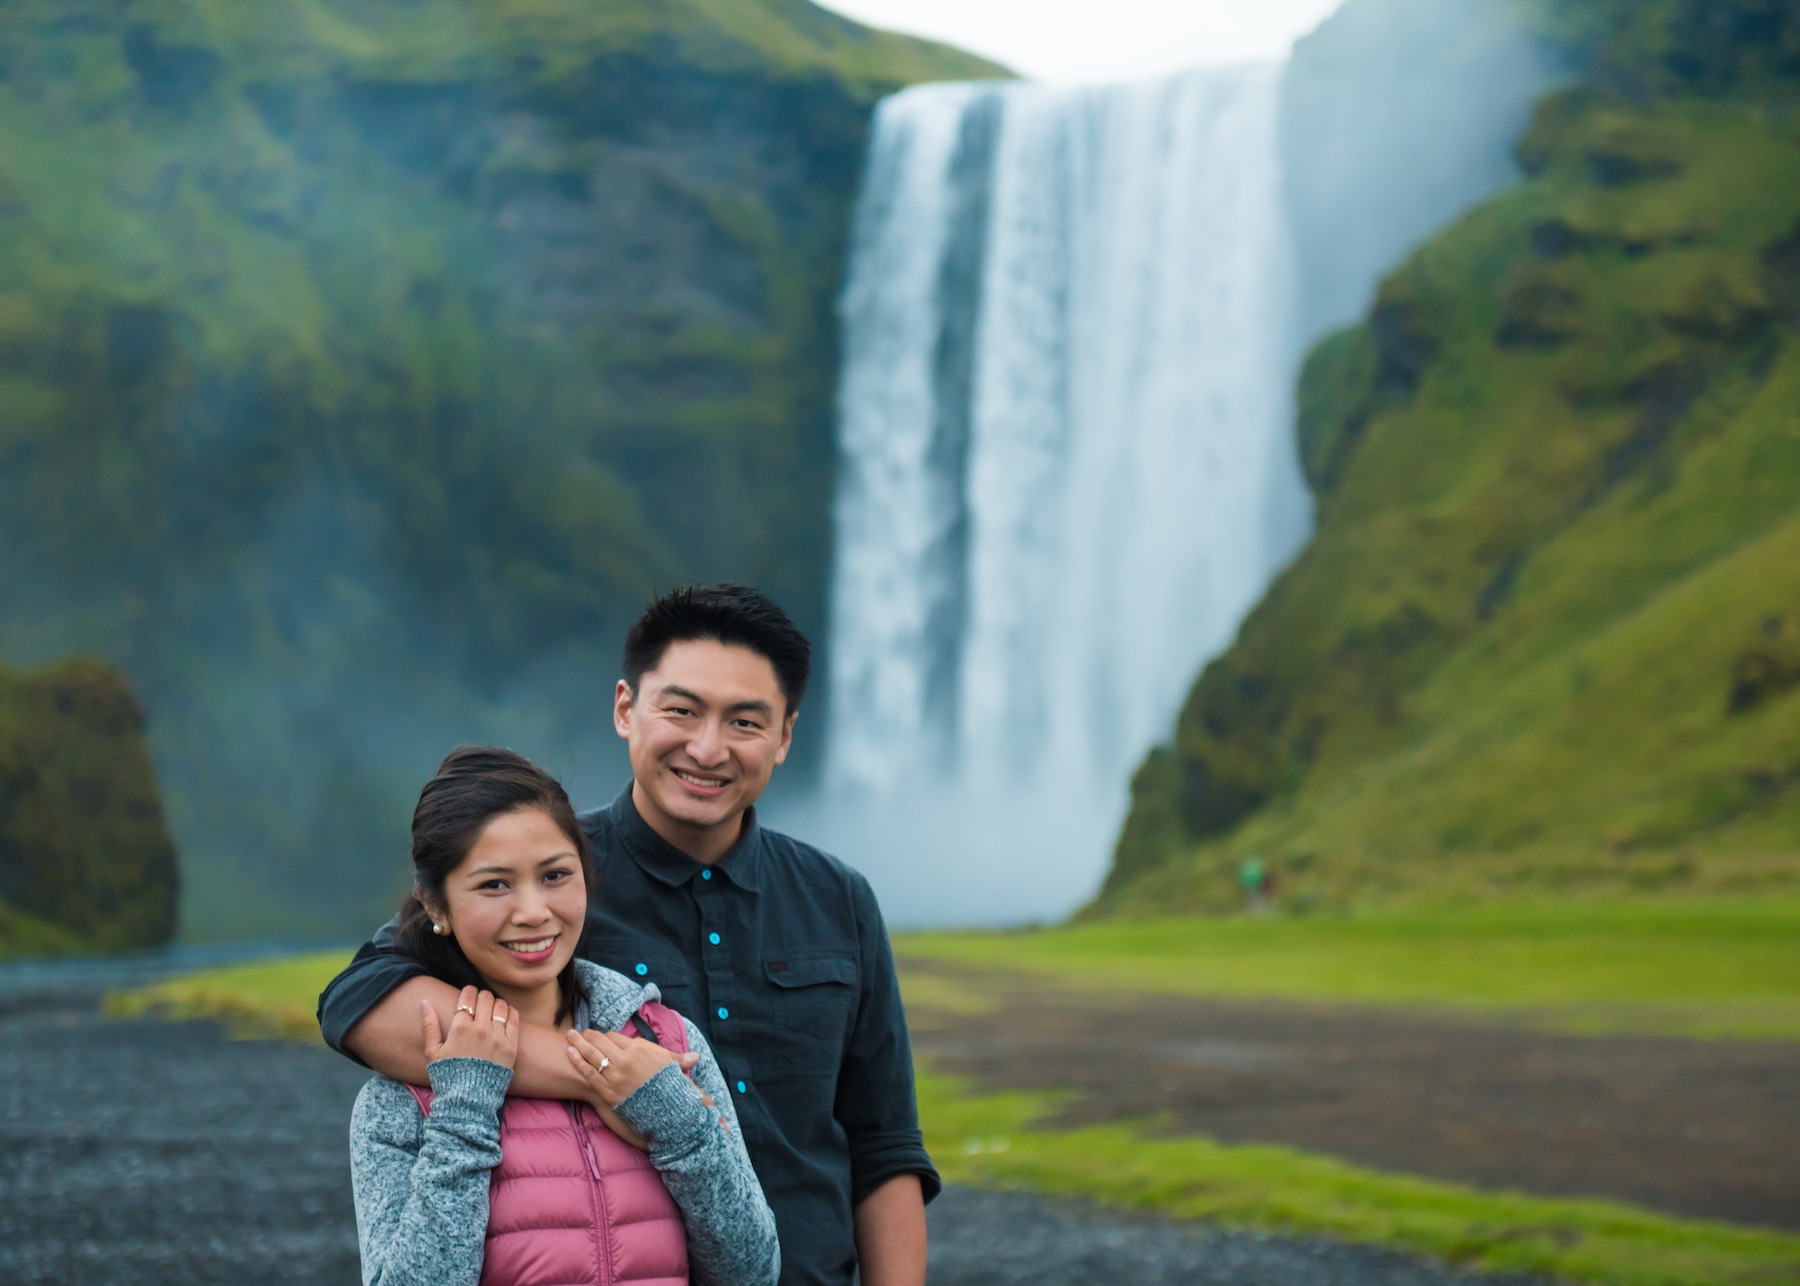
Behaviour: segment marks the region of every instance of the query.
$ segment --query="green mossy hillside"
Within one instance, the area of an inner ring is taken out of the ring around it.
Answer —
[[[24,674],[0,670],[0,955],[91,949],[143,948],[168,942],[175,931],[177,864],[144,740],[142,712],[128,687],[114,671],[93,660],[75,659]]]
[[[1171,746],[1153,751],[1140,770],[1114,867],[1092,913],[1232,907],[1238,862],[1253,854],[1272,863],[1291,907],[1413,897],[1491,897],[1555,891],[1751,890],[1800,882],[1800,84],[1800,6],[1739,4],[1560,5],[1561,20],[1589,31],[1592,75],[1544,101],[1518,151],[1528,180],[1431,240],[1383,284],[1366,323],[1324,341],[1308,360],[1299,389],[1299,448],[1319,505],[1316,536],[1195,685]]]
[[[797,0],[23,0],[0,7],[0,584],[0,653],[25,662],[90,651],[123,669],[151,713],[151,743],[186,864],[184,924],[196,936],[344,936],[385,915],[404,876],[406,819],[418,784],[458,741],[504,740],[610,792],[618,766],[605,716],[621,630],[653,592],[684,580],[743,579],[768,587],[808,629],[822,630],[828,568],[836,293],[869,116],[879,95],[916,80],[1001,74],[958,51],[870,30]]]

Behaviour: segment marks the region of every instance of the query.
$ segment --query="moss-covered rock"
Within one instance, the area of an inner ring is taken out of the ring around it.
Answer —
[[[112,669],[92,660],[78,659],[18,675],[0,669],[0,955],[83,948],[121,949],[161,945],[174,935],[178,885],[177,864],[143,737],[143,714],[126,684]]]
[[[1285,874],[1285,890],[1311,902],[1417,895],[1489,896],[1563,888],[1743,888],[1800,881],[1800,401],[1800,133],[1791,104],[1800,99],[1800,4],[1742,0],[1641,4],[1569,1],[1545,8],[1587,59],[1585,81],[1545,99],[1518,150],[1529,180],[1436,236],[1385,282],[1367,321],[1320,344],[1306,365],[1298,394],[1300,451],[1319,504],[1317,535],[1196,683],[1171,746],[1145,763],[1111,877],[1094,910],[1233,906],[1236,864],[1254,853]]]

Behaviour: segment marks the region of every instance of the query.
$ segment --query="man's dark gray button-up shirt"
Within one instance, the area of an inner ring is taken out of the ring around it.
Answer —
[[[628,789],[610,806],[580,818],[593,846],[596,875],[579,954],[634,979],[657,983],[665,1001],[704,1031],[734,1093],[746,1143],[781,1232],[783,1286],[841,1286],[855,1271],[852,1206],[890,1178],[916,1173],[929,1201],[939,1186],[918,1128],[909,1039],[887,937],[872,890],[860,874],[816,849],[758,826],[752,809],[741,839],[721,861],[705,867],[657,835],[639,816]],[[386,926],[323,992],[318,1015],[325,1040],[341,1053],[344,1034],[393,987],[424,970],[398,951]]]

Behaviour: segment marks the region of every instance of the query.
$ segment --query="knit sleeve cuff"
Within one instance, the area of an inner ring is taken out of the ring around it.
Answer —
[[[447,1122],[452,1119],[495,1119],[504,1100],[513,1070],[484,1059],[469,1057],[452,1057],[429,1063],[427,1070],[434,1096],[430,1116]]]
[[[685,1077],[676,1063],[668,1063],[615,1108],[619,1115],[650,1144],[654,1153],[685,1152],[701,1139],[709,1129],[718,1128],[719,1114],[705,1105],[698,1091]]]

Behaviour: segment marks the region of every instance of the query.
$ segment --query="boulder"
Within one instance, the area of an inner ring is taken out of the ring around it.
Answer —
[[[78,657],[22,674],[0,669],[0,955],[55,946],[118,950],[159,945],[170,940],[176,928],[177,861],[144,739],[142,710],[122,676],[98,661]]]

